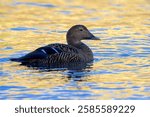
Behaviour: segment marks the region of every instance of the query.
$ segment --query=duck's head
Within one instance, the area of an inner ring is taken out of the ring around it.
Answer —
[[[100,40],[100,39],[96,37],[91,33],[90,32],[84,25],[75,25],[73,26],[68,30],[67,35],[67,43],[70,45],[77,45],[81,43],[81,40]]]

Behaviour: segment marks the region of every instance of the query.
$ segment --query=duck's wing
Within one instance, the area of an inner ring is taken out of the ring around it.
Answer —
[[[64,44],[52,44],[42,47],[39,48],[32,52],[31,52],[28,54],[22,57],[18,58],[14,58],[10,59],[11,61],[22,62],[26,62],[31,60],[40,59],[46,59],[48,56],[57,54],[58,57],[60,55],[58,54],[65,53],[74,53],[74,54],[78,53],[78,50],[75,48],[71,46]]]
[[[45,46],[48,47],[52,48],[55,52],[56,53],[62,53],[60,52],[67,53],[77,53],[75,54],[79,53],[79,50],[76,48],[70,45],[63,44],[55,43],[57,44],[52,44]]]

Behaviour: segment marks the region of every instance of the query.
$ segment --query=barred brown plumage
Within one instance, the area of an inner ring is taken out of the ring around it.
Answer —
[[[93,60],[93,54],[91,50],[88,46],[81,42],[81,40],[100,40],[97,38],[92,34],[89,31],[85,26],[81,25],[75,25],[68,30],[66,37],[68,45],[66,44],[58,44],[60,43],[50,44],[46,46],[42,47],[41,47],[26,55],[22,57],[18,58],[12,58],[11,60],[13,61],[20,62],[24,65],[32,66],[32,65],[41,67],[40,66],[43,64],[49,65],[54,64],[64,64],[76,62],[89,62]]]

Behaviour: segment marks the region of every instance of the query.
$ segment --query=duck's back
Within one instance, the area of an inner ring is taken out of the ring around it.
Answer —
[[[86,62],[86,58],[87,59],[84,55],[81,50],[77,48],[70,45],[63,44],[59,44],[57,43],[55,44],[50,44],[46,46],[42,47],[41,47],[30,53],[24,56],[19,58],[15,58],[11,59],[12,61],[21,62],[23,64],[29,64],[33,63],[40,64],[38,63],[43,64],[41,63],[46,64],[58,63],[71,62]]]

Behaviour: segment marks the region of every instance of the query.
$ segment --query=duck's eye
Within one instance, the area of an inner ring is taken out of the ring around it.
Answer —
[[[83,29],[78,29],[81,31],[83,31]]]

